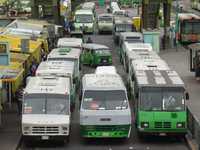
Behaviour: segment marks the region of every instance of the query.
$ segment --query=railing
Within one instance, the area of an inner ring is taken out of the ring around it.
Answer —
[[[198,146],[198,149],[200,149],[200,122],[192,113],[190,109],[191,108],[187,108],[188,124],[188,130],[192,137],[193,140],[194,138]]]

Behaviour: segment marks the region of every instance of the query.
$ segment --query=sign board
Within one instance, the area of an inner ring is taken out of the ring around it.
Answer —
[[[9,46],[8,42],[1,42],[0,40],[0,65],[9,65],[10,61],[10,57]]]

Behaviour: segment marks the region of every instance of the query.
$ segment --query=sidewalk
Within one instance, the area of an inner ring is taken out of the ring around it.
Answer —
[[[11,108],[10,109],[7,105],[2,115],[2,126],[0,128],[0,149],[3,150],[15,150],[17,146],[20,139],[21,134],[20,123],[20,117],[17,113],[17,108],[16,104],[12,104]]]

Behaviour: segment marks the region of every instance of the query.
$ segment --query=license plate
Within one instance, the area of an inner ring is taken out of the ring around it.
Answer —
[[[48,140],[49,138],[49,136],[42,136],[41,139],[44,140]]]
[[[102,136],[107,137],[109,136],[109,133],[108,132],[104,132],[103,131]]]
[[[162,136],[166,136],[166,133],[161,133],[158,135]]]

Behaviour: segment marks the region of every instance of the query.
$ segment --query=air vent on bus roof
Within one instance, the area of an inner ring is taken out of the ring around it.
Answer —
[[[70,52],[71,48],[60,48],[59,51],[61,53],[66,53]]]

